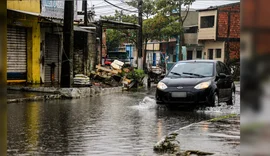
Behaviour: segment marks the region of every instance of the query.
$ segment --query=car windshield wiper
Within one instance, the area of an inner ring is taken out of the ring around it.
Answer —
[[[182,75],[179,73],[173,72],[169,72],[172,74],[180,76]]]
[[[200,77],[206,77],[204,76],[199,74],[193,73],[183,72],[183,74],[190,75],[192,75]]]

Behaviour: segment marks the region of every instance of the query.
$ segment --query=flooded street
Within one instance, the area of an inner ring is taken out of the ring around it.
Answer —
[[[165,107],[157,107],[154,97],[155,89],[151,88],[150,90],[146,90],[139,92],[130,92],[73,100],[58,100],[43,102],[34,102],[11,104],[8,105],[8,155],[43,155],[105,155],[156,155],[153,151],[153,145],[165,135],[187,125],[226,114],[234,113],[239,114],[240,112],[239,91],[236,95],[236,106],[231,106],[223,105],[216,108],[207,108],[190,111],[178,109],[176,110],[170,110]]]

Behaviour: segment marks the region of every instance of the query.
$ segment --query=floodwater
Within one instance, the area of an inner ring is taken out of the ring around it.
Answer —
[[[170,110],[165,107],[156,107],[154,96],[155,91],[152,87],[150,90],[145,90],[138,92],[130,92],[73,100],[58,100],[42,102],[33,102],[10,104],[8,106],[8,154],[13,155],[102,155],[106,156],[111,155],[156,155],[153,151],[153,145],[165,135],[180,128],[190,124],[225,114],[230,113],[240,113],[239,94],[236,95],[237,103],[234,107],[222,105],[220,108],[206,108],[192,111],[179,109],[175,110]]]

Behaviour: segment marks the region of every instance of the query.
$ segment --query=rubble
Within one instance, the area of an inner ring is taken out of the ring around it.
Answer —
[[[74,81],[74,85],[90,85],[90,78],[88,76],[81,74],[77,74],[76,76],[75,74]]]
[[[96,70],[91,72],[91,81],[93,81],[93,84],[97,84],[102,85],[99,83],[102,83],[104,85],[116,87],[118,86],[122,86],[127,89],[129,89],[138,86],[137,84],[142,84],[141,82],[144,76],[144,74],[142,77],[142,74],[136,74],[139,72],[131,67],[124,67],[124,63],[118,60],[113,60],[115,61],[111,63],[109,67],[108,65],[103,66],[99,64],[100,65],[96,65]]]

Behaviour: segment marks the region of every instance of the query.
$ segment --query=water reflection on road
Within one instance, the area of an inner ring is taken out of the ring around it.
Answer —
[[[42,102],[30,102],[18,104],[8,104],[8,154],[13,155],[21,154],[38,155],[43,154],[48,155],[52,154],[63,155],[73,155],[71,154],[85,155],[154,155],[152,148],[155,143],[163,136],[170,132],[192,123],[208,119],[220,115],[217,113],[211,113],[203,111],[191,111],[169,110],[164,107],[157,107],[154,98],[155,89],[152,89],[141,92],[132,92],[120,94],[115,94],[90,98],[71,100],[62,100]]]

